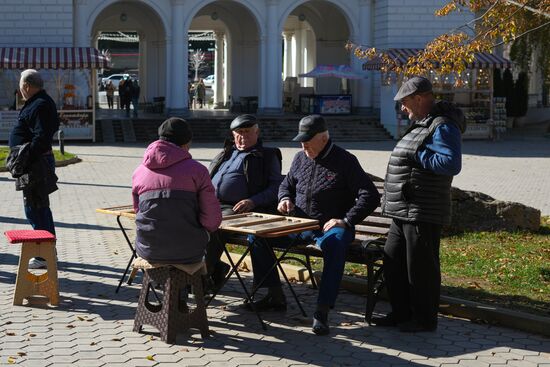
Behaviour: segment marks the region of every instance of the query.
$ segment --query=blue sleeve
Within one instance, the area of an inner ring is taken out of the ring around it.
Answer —
[[[461,134],[457,126],[451,123],[448,123],[437,126],[431,138],[427,139],[423,147],[419,149],[416,155],[417,160],[424,169],[430,170],[437,174],[444,175],[457,175],[461,170]]]

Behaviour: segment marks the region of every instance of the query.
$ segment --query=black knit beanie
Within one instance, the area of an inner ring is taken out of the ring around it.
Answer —
[[[183,119],[175,117],[171,117],[164,121],[160,126],[158,130],[159,139],[171,142],[179,146],[186,144],[192,139],[192,132],[189,125],[187,121]]]

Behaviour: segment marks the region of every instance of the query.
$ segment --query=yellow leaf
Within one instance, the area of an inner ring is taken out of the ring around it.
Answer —
[[[10,364],[14,364],[16,363],[15,358],[10,356],[9,358],[8,356],[7,362]]]
[[[77,318],[81,321],[85,321],[85,318],[81,316],[77,316]]]
[[[152,361],[154,361],[154,357],[152,355],[148,355],[147,357],[146,355],[146,359]]]

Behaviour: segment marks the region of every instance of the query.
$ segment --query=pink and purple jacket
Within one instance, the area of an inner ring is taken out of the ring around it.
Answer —
[[[139,256],[151,262],[182,264],[200,262],[204,256],[206,245],[209,240],[209,232],[215,231],[221,223],[221,210],[206,167],[192,159],[189,152],[167,141],[158,140],[147,146],[142,163],[133,173],[132,184],[133,205],[136,212],[136,251]]]

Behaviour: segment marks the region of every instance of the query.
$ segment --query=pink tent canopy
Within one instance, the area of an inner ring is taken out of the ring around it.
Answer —
[[[350,79],[363,79],[367,78],[366,73],[357,72],[352,70],[350,66],[346,65],[317,65],[314,69],[307,73],[297,75],[300,77],[308,77],[315,78],[330,77]]]

